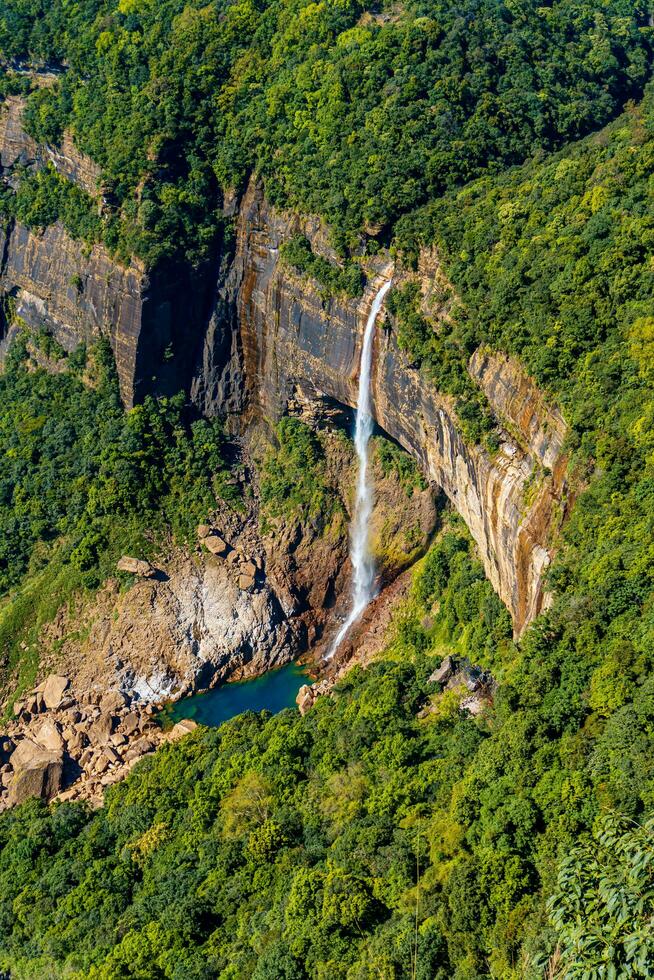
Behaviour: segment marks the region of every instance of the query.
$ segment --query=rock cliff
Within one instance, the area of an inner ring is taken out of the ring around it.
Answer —
[[[129,407],[149,393],[173,394],[183,386],[190,373],[197,339],[203,335],[213,293],[213,283],[206,267],[195,271],[185,266],[165,264],[149,272],[136,260],[126,267],[114,260],[103,245],[89,247],[71,238],[59,223],[38,232],[10,220],[0,230],[0,297],[12,297],[17,317],[33,329],[47,329],[68,352],[81,343],[105,336],[114,350],[123,402]],[[28,136],[21,123],[24,99],[10,96],[0,106],[0,178],[10,185],[14,182],[16,167],[32,170],[51,164],[62,175],[95,196],[100,194],[100,170],[93,162],[76,149],[70,134],[65,134],[60,147],[40,147]],[[0,362],[15,332],[4,312],[0,317]]]
[[[368,265],[369,284],[360,302],[340,297],[325,300],[317,287],[283,266],[279,246],[297,231],[307,235],[316,251],[333,260],[325,230],[317,219],[279,213],[268,206],[259,183],[252,180],[236,212],[236,248],[233,260],[218,254],[211,269],[159,268],[149,273],[137,263],[122,268],[101,245],[85,250],[57,224],[39,234],[11,222],[0,234],[0,290],[14,298],[17,315],[34,328],[44,326],[68,349],[100,335],[109,338],[115,353],[124,403],[129,406],[150,392],[169,393],[185,387],[202,412],[227,414],[232,428],[242,431],[253,419],[275,420],[293,403],[354,406],[362,332],[374,291],[393,270],[388,256],[380,256]],[[497,418],[502,443],[494,455],[464,441],[451,400],[436,392],[398,347],[391,323],[377,329],[373,375],[374,414],[380,426],[415,457],[464,518],[478,546],[490,580],[511,611],[517,635],[548,602],[542,581],[567,504],[564,449],[565,423],[515,362],[493,352],[476,351],[469,364],[470,374],[482,388]],[[9,182],[16,162],[31,168],[48,162],[89,191],[97,190],[100,179],[96,166],[79,154],[68,136],[59,148],[38,148],[22,130],[20,100],[9,98],[0,108],[0,167]],[[435,271],[433,255],[424,255],[420,270],[425,295],[429,295]],[[11,326],[0,317],[0,358],[10,338]]]
[[[512,615],[517,636],[548,602],[543,581],[558,527],[565,513],[567,492],[563,448],[566,426],[560,414],[546,405],[543,395],[515,362],[492,352],[476,351],[469,364],[470,375],[481,385],[497,419],[502,444],[493,456],[480,447],[465,444],[451,400],[438,393],[411,364],[397,345],[394,331],[380,324],[376,334],[373,379],[374,416],[381,427],[420,461],[426,473],[444,492],[466,522],[476,542],[488,576]],[[279,257],[279,245],[299,230],[309,237],[315,250],[329,253],[324,234],[316,222],[278,213],[269,207],[259,185],[253,182],[245,195],[238,215],[236,256],[223,290],[231,302],[232,339],[220,338],[221,350],[231,352],[226,362],[205,350],[202,369],[212,364],[212,375],[195,386],[206,410],[239,410],[246,420],[253,417],[277,418],[297,397],[356,405],[358,367],[363,329],[374,291],[393,272],[389,261],[377,260],[363,300],[323,299],[318,289],[284,266]],[[432,263],[425,257],[421,270],[427,291]],[[218,393],[217,400],[207,399],[206,392]]]

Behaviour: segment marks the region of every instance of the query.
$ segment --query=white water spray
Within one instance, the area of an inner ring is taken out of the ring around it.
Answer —
[[[358,475],[353,519],[350,532],[350,553],[353,572],[351,610],[338,633],[327,655],[327,661],[332,658],[351,627],[357,620],[374,595],[375,568],[369,545],[369,524],[373,503],[372,486],[368,477],[368,446],[373,427],[373,421],[370,411],[370,387],[375,324],[385,297],[391,285],[390,281],[383,284],[374,298],[365,329],[361,356],[355,430],[355,447],[358,459]]]

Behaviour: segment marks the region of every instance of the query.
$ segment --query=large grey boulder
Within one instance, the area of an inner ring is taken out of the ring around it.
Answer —
[[[64,742],[59,724],[48,717],[43,723],[36,734],[36,739],[39,745],[48,751],[55,752],[62,752],[64,748]]]
[[[14,771],[9,786],[9,803],[13,805],[21,803],[32,797],[39,797],[49,801],[60,792],[63,772],[63,753],[48,750],[27,739],[23,739],[12,754],[10,761]]]
[[[168,733],[167,738],[170,741],[176,741],[188,734],[198,727],[196,722],[192,719],[183,719],[176,723],[170,732]]]
[[[202,545],[213,555],[221,557],[225,556],[228,550],[227,544],[221,536],[216,533],[211,533],[201,539]]]
[[[100,709],[103,714],[112,714],[126,706],[126,697],[122,692],[115,690],[110,690],[103,694],[100,703]]]
[[[95,745],[105,745],[108,741],[113,731],[114,719],[112,715],[108,714],[101,714],[91,726],[88,731],[88,736],[91,742]]]
[[[456,667],[452,657],[447,655],[442,661],[439,667],[432,673],[428,679],[428,683],[433,683],[444,684],[451,678],[455,671]]]
[[[125,572],[146,578],[150,578],[156,576],[156,570],[149,562],[129,556],[122,556],[116,565],[117,571]]]
[[[49,675],[44,684],[42,695],[45,706],[49,709],[58,709],[63,700],[64,693],[69,685],[69,679],[60,675]]]

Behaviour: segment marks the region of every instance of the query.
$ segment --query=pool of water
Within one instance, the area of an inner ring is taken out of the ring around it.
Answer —
[[[294,706],[299,688],[310,680],[305,667],[292,663],[270,671],[259,677],[243,681],[224,684],[206,693],[190,696],[165,707],[159,715],[159,721],[166,728],[183,719],[189,718],[207,726],[216,726],[247,710],[256,712],[267,710],[274,714],[285,708]]]

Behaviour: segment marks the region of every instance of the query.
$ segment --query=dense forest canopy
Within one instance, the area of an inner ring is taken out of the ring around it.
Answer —
[[[341,248],[355,245],[363,228],[374,234],[391,226],[398,217],[448,188],[574,139],[611,119],[628,97],[639,95],[648,76],[652,50],[651,5],[647,0],[553,0],[547,4],[529,0],[438,0],[366,7],[360,0],[240,0],[234,3],[173,0],[6,0],[0,13],[0,51],[6,59],[67,67],[54,87],[38,88],[31,96],[27,118],[31,132],[42,141],[57,142],[65,126],[71,128],[78,146],[102,166],[105,197],[113,209],[104,232],[107,242],[125,256],[135,253],[152,262],[181,248],[195,262],[208,253],[220,226],[221,190],[241,186],[253,166],[263,175],[271,201],[325,215]]]

